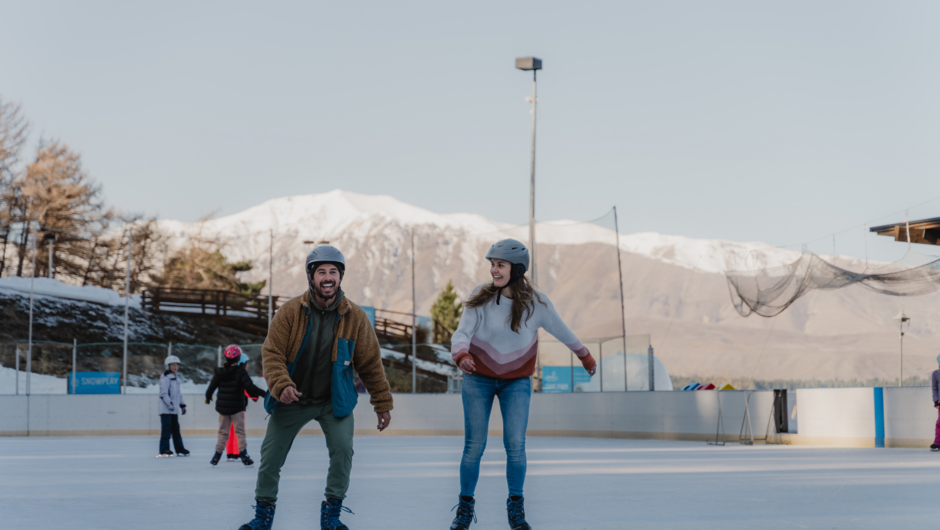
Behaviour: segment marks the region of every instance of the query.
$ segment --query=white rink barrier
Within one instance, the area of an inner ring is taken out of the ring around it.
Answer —
[[[800,421],[800,436],[793,441],[800,444],[866,447],[896,447],[927,448],[933,441],[939,412],[933,405],[930,387],[885,387],[880,388],[822,389],[797,390]]]
[[[532,436],[574,436],[706,441],[715,440],[719,425],[719,399],[724,432],[717,435],[722,440],[738,440],[745,417],[745,398],[750,395],[749,407],[752,429],[756,438],[762,439],[767,431],[773,400],[773,391],[733,391],[637,392],[536,394],[532,396],[528,432]],[[157,395],[56,395],[0,396],[0,436],[159,435],[160,421],[157,411]],[[464,426],[460,394],[395,394],[390,427],[382,434],[399,435],[462,435]],[[203,395],[185,395],[188,413],[180,418],[183,435],[214,434],[218,431],[218,417],[213,404],[205,405]],[[378,434],[376,417],[366,395],[362,395],[354,414],[357,434]],[[265,413],[260,402],[249,402],[246,421],[249,434],[265,434]],[[497,400],[489,423],[491,434],[501,435],[502,421]],[[317,424],[313,421],[301,434],[321,434]],[[794,401],[791,393],[790,408]]]

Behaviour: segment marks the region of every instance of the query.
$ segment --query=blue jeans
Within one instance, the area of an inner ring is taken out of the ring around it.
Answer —
[[[494,397],[498,397],[503,420],[503,441],[507,456],[506,474],[510,495],[522,496],[526,472],[525,435],[527,427],[531,389],[531,381],[528,377],[513,379],[497,379],[476,375],[466,375],[463,380],[462,395],[465,423],[465,443],[460,468],[460,495],[472,497],[479,478],[480,464],[487,440],[489,420],[493,404]]]

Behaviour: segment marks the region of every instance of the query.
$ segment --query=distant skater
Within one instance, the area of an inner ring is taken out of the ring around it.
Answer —
[[[210,462],[213,466],[217,465],[223,454],[233,424],[238,444],[239,457],[245,466],[252,466],[253,462],[247,452],[247,445],[245,423],[245,412],[249,396],[256,398],[264,395],[264,391],[257,387],[252,381],[240,360],[244,355],[239,346],[233,344],[225,347],[224,354],[226,360],[223,366],[217,368],[206,392],[206,404],[210,403],[217,388],[218,394],[215,408],[219,415],[219,429],[215,453]]]
[[[255,495],[255,518],[239,530],[270,530],[273,524],[281,470],[296,436],[307,423],[317,421],[323,432],[329,455],[329,466],[326,479],[325,499],[320,506],[320,528],[324,530],[349,530],[340,520],[341,511],[352,513],[343,504],[350,480],[353,452],[354,417],[352,413],[358,399],[354,381],[354,370],[371,396],[371,404],[377,416],[379,432],[389,425],[393,401],[383,367],[380,346],[366,312],[348,299],[340,288],[345,271],[345,259],[339,249],[325,245],[315,248],[308,254],[305,263],[309,291],[285,303],[274,315],[262,352],[263,371],[269,390],[264,406],[271,415],[262,445]]]
[[[526,473],[525,441],[531,392],[531,377],[535,371],[539,328],[549,332],[577,355],[586,370],[594,376],[596,364],[590,353],[562,320],[547,297],[534,289],[525,274],[529,265],[529,252],[521,242],[508,238],[493,244],[485,256],[491,263],[490,272],[493,282],[476,287],[466,303],[458,328],[452,338],[452,359],[464,373],[462,396],[465,425],[465,441],[460,468],[460,493],[456,516],[450,530],[467,530],[474,518],[475,503],[474,495],[480,472],[480,462],[486,445],[489,421],[494,399],[498,398],[503,420],[503,441],[507,456],[506,475],[509,493],[506,503],[509,525],[514,530],[532,530],[525,518],[523,489]]]
[[[931,379],[932,395],[934,406],[938,411],[938,419],[935,428],[935,438],[934,443],[929,447],[933,451],[940,451],[940,370],[933,371]],[[938,365],[940,365],[940,354],[937,358]]]
[[[173,453],[170,449],[169,441],[172,437],[177,456],[189,456],[190,452],[184,447],[180,431],[179,418],[180,414],[186,415],[186,406],[181,391],[178,373],[180,358],[170,354],[165,360],[165,372],[160,376],[159,387],[160,391],[159,396],[158,409],[161,420],[161,432],[160,445],[158,457],[172,457]]]

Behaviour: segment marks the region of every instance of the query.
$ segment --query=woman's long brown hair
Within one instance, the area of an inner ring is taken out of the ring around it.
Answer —
[[[534,312],[536,301],[545,305],[541,298],[524,275],[511,285],[513,292],[510,320],[510,327],[513,332],[518,332],[524,317],[527,323]],[[486,285],[466,302],[464,306],[472,308],[483,306],[499,293],[501,289],[491,283]]]

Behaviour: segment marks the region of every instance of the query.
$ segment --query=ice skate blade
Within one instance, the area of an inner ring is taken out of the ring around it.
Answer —
[[[170,454],[159,454],[155,457],[158,458],[171,458],[175,456],[176,455]]]

